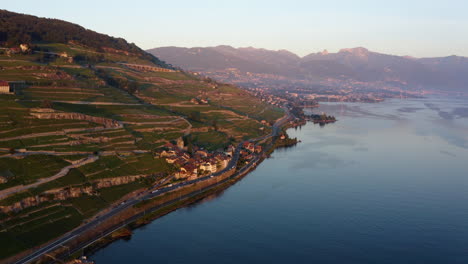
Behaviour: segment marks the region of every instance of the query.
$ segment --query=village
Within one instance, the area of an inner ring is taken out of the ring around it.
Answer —
[[[230,145],[223,151],[210,152],[202,148],[195,146],[188,147],[184,145],[183,138],[178,138],[175,143],[167,143],[160,149],[155,152],[155,158],[164,158],[168,164],[172,164],[178,169],[174,175],[175,180],[193,180],[203,176],[209,175],[220,171],[226,168],[237,150],[233,145]],[[254,156],[262,152],[262,147],[246,140],[240,146],[239,159],[242,163],[247,164],[256,157]]]

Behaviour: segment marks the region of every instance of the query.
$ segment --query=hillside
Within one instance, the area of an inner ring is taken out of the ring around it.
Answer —
[[[387,85],[401,87],[411,90],[420,89],[428,89],[464,91],[468,82],[468,58],[453,56],[441,58],[424,58],[420,59],[376,53],[363,48],[343,49],[336,53],[321,52],[310,54],[301,58],[292,53],[283,50],[279,51],[270,51],[262,49],[248,48],[240,48],[236,49],[228,46],[217,46],[219,47],[195,48],[189,48],[166,47],[152,49],[148,51],[166,61],[180,67],[190,70],[202,72],[211,77],[221,80],[256,86],[276,86],[281,87],[285,84],[291,86],[298,85],[311,86],[319,84],[334,87],[338,86],[348,87],[351,82],[360,83],[364,82],[376,89]]]
[[[21,44],[26,44],[30,45],[34,43],[58,43],[65,44],[78,43],[83,46],[101,51],[118,51],[122,54],[143,58],[164,67],[169,66],[155,57],[150,55],[132,43],[132,44],[121,38],[115,38],[86,29],[78,25],[57,19],[40,18],[35,16],[28,15],[11,12],[4,10],[0,10],[0,44],[5,47],[19,46]],[[32,49],[37,48],[32,45]]]
[[[171,67],[126,41],[97,33],[67,22],[0,11],[2,44],[0,51],[0,80],[7,81],[12,92],[0,94],[0,247],[0,259],[7,257],[50,240],[79,225],[102,210],[118,203],[158,182],[170,183],[180,167],[180,163],[171,164],[164,158],[155,154],[170,143],[184,144],[188,157],[196,150],[206,150],[209,157],[244,139],[259,137],[271,131],[270,123],[283,116],[282,110],[268,105],[237,87],[198,77]],[[196,162],[200,157],[191,156]]]

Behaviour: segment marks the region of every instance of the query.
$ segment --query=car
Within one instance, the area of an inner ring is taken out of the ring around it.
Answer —
[[[159,191],[160,190],[155,190],[150,193],[155,193]]]
[[[215,176],[210,176],[210,178],[213,178]]]
[[[168,187],[172,187],[173,185],[174,184],[169,184]]]

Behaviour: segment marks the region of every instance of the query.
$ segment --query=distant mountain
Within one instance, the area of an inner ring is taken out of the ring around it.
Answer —
[[[350,49],[343,49],[336,53],[321,53],[306,55],[302,60],[305,66],[320,64],[324,62],[335,63],[334,70],[343,68],[336,73],[342,74],[346,77],[355,79],[361,81],[369,82],[376,81],[394,81],[396,80],[405,82],[413,86],[424,85],[428,85],[433,82],[432,77],[434,72],[417,60],[405,58],[405,57],[382,54],[369,51],[361,47]],[[325,77],[337,77],[332,74]]]
[[[466,90],[468,87],[468,58],[459,56],[448,56],[450,57],[432,58],[427,58],[419,59],[418,61],[423,64],[433,72],[443,77],[444,82],[454,87],[460,87]]]
[[[258,49],[250,47],[237,49],[230,46],[216,46],[218,47],[198,48],[190,48],[168,47],[157,48],[148,50],[148,52],[156,56],[161,56],[172,64],[185,69],[207,71],[220,70],[234,68],[238,69],[244,72],[265,73],[269,74],[288,75],[292,74],[299,67],[301,58],[298,56],[286,50],[274,51],[263,49]]]
[[[250,72],[262,74],[272,74],[288,78],[292,81],[335,79],[340,80],[354,80],[360,82],[389,82],[396,83],[409,88],[433,88],[459,90],[465,89],[468,84],[468,58],[455,56],[436,58],[427,58],[421,59],[383,54],[370,51],[362,47],[347,49],[343,49],[336,53],[330,53],[326,51],[310,54],[302,58],[288,51],[283,50],[277,51],[251,48],[235,48],[228,46],[219,46],[204,48],[188,48],[166,47],[147,50],[151,53],[173,64],[189,70],[205,72],[225,70],[235,68],[242,73]]]

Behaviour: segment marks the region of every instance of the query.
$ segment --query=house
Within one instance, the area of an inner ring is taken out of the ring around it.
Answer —
[[[180,170],[184,172],[183,177],[184,178],[188,178],[188,180],[192,180],[197,178],[198,176],[198,165],[189,163],[186,163],[186,164],[182,166]]]
[[[208,155],[208,152],[204,150],[197,150],[195,154],[205,157],[209,156]]]
[[[254,151],[254,147],[255,147],[253,143],[247,141],[243,143],[243,148],[248,150],[252,152]]]
[[[176,144],[179,149],[184,149],[184,141],[182,137],[180,137],[176,140]]]
[[[12,90],[9,83],[5,81],[0,81],[0,94],[11,94],[12,92]]]
[[[21,49],[18,47],[12,47],[13,48],[9,48],[7,51],[7,55],[11,56],[9,55],[13,54],[17,54],[21,52]]]
[[[246,160],[251,160],[255,157],[251,154],[248,155],[243,158]]]
[[[190,176],[194,175],[196,176],[198,172],[198,170],[197,166],[196,166],[192,164],[185,164],[183,167],[186,172],[187,172],[187,176]]]
[[[249,152],[245,150],[241,150],[240,153],[241,156],[243,157],[249,155]]]
[[[221,169],[222,169],[226,168],[230,160],[230,158],[226,155],[223,153],[219,153],[215,155],[216,164],[219,164],[220,168]]]
[[[20,44],[20,48],[22,52],[28,52],[29,50],[30,49],[28,44]]]
[[[173,156],[171,157],[166,158],[166,162],[170,164],[172,164],[179,158],[175,156]]]
[[[183,167],[181,167],[179,171],[174,174],[175,178],[176,179],[180,179],[188,177],[188,171]]]
[[[217,171],[217,167],[216,164],[212,164],[211,162],[206,162],[202,164],[201,164],[199,168],[200,170],[207,171],[211,173],[213,173]]]
[[[256,145],[258,146],[255,146],[255,152],[257,153],[261,153],[262,151],[262,147],[260,145]]]
[[[186,160],[181,157],[177,157],[177,159],[172,163],[176,165],[177,165],[181,167],[186,163]]]
[[[170,142],[169,142],[165,144],[164,145],[163,147],[170,150],[172,149],[176,149],[174,148],[178,147]]]
[[[176,156],[176,152],[173,150],[161,150],[163,151],[158,151],[156,154],[157,157],[172,157]]]
[[[7,183],[8,181],[8,179],[6,177],[0,176],[0,184]]]
[[[235,151],[235,147],[231,145],[226,149],[227,150],[223,153],[226,155],[232,157]]]

